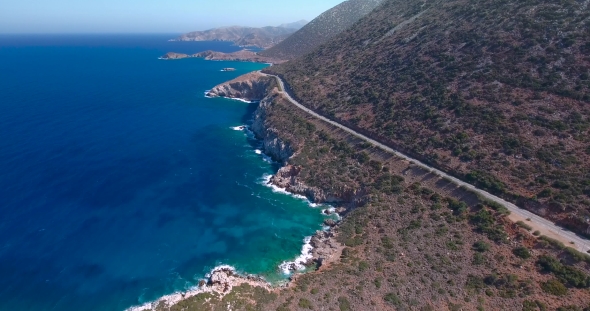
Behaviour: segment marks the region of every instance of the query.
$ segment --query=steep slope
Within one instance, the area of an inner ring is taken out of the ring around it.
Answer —
[[[292,59],[310,52],[317,47],[353,25],[357,21],[370,12],[382,2],[382,0],[348,0],[325,12],[310,22],[297,32],[292,35],[279,44],[267,50],[260,52],[260,55],[282,59]]]
[[[319,112],[479,186],[505,197],[532,211],[573,229],[579,233],[588,233],[588,220],[590,216],[590,71],[590,24],[589,1],[509,0],[446,0],[425,2],[417,0],[389,0],[358,23],[308,55],[269,70],[284,77],[299,100]]]
[[[297,30],[295,28],[281,27],[265,27],[259,28],[247,27],[233,26],[231,27],[217,28],[204,31],[189,32],[171,41],[228,41],[240,46],[252,46],[262,48],[268,48],[280,42]]]
[[[534,237],[526,222],[514,223],[508,220],[504,210],[497,206],[487,206],[471,194],[400,158],[392,157],[317,118],[313,118],[284,98],[277,90],[282,89],[262,75],[252,74],[221,85],[217,89],[230,96],[251,91],[254,84],[269,82],[267,95],[257,108],[250,128],[261,139],[264,152],[287,164],[271,180],[274,184],[321,202],[338,201],[336,210],[346,216],[340,224],[325,222],[333,228],[331,232],[318,231],[310,242],[319,256],[315,256],[310,268],[319,266],[318,271],[291,276],[292,284],[267,291],[267,286],[250,285],[234,287],[228,281],[222,290],[233,288],[221,295],[205,293],[188,298],[171,307],[160,303],[152,305],[152,310],[161,311],[205,310],[226,310],[229,304],[233,310],[392,310],[567,310],[590,311],[590,256],[580,253],[546,237]],[[213,282],[203,283],[203,287],[220,286]],[[242,94],[249,99],[261,98],[257,95]],[[281,157],[275,153],[279,150],[285,151]],[[302,188],[314,191],[309,193]]]

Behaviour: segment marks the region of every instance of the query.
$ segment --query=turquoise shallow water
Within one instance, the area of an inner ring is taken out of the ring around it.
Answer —
[[[208,49],[231,51],[236,49],[225,43],[175,43],[166,41],[171,35],[149,36],[0,36],[0,151],[0,214],[0,310],[120,310],[189,287],[217,264],[229,264],[244,272],[261,274],[273,280],[282,278],[277,265],[299,255],[304,237],[321,228],[322,217],[318,209],[312,209],[305,201],[275,192],[262,184],[262,177],[277,170],[254,151],[258,143],[233,127],[247,123],[256,105],[221,99],[205,99],[203,92],[215,85],[247,72],[264,68],[262,64],[215,62],[193,59],[177,61],[161,61],[156,58],[168,51],[191,53]],[[219,72],[223,67],[236,67],[237,72]]]

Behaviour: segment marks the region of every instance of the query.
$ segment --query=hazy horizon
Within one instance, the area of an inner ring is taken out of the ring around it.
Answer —
[[[128,0],[124,2],[109,0],[91,0],[82,2],[73,0],[54,0],[49,3],[38,0],[22,0],[5,4],[0,12],[0,34],[68,34],[101,33],[110,34],[157,33],[182,33],[228,26],[248,26],[252,27],[275,26],[282,24],[295,22],[303,19],[310,21],[326,10],[344,1],[342,0],[329,0],[319,1],[305,0],[283,3],[277,9],[276,1],[264,0],[243,1],[227,0],[218,0],[213,3],[208,3],[185,0],[168,1],[148,0]]]

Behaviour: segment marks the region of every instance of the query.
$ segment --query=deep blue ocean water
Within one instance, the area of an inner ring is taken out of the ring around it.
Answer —
[[[204,98],[204,91],[219,83],[265,66],[261,64],[204,61],[200,59],[164,61],[156,59],[167,51],[191,53],[209,49],[230,52],[238,49],[226,43],[167,42],[173,35],[145,35],[31,36],[0,36],[0,250],[0,310],[121,310],[189,287],[217,264],[229,264],[244,272],[261,274],[270,279],[281,278],[276,265],[299,255],[304,237],[321,228],[322,215],[303,201],[274,191],[261,183],[262,177],[277,169],[255,152],[257,142],[231,127],[245,124],[256,105],[229,100]],[[219,72],[223,67],[236,67],[237,72]]]

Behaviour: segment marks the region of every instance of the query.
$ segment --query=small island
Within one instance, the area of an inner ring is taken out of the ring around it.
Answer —
[[[220,71],[227,72],[232,72],[237,70],[235,68],[231,68],[227,67],[229,68],[224,68]]]

